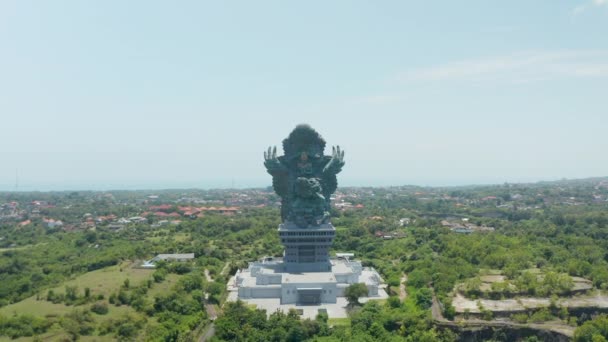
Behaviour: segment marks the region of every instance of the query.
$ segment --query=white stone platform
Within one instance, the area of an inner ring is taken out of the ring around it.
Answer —
[[[346,317],[346,309],[347,302],[344,296],[345,289],[353,283],[364,283],[368,289],[368,296],[364,301],[370,299],[384,299],[388,297],[382,279],[374,268],[363,268],[359,261],[351,261],[347,258],[331,259],[331,271],[323,272],[312,272],[290,273],[284,271],[281,258],[265,258],[258,262],[251,263],[247,269],[238,271],[229,281],[228,285],[229,295],[228,300],[235,300],[239,299],[265,310],[270,314],[278,309],[287,311],[291,308],[302,309],[304,317],[314,318],[317,314],[319,309],[325,309],[330,317],[335,318]]]
[[[280,310],[286,313],[291,309],[302,310],[301,318],[305,318],[314,319],[319,312],[319,309],[325,309],[329,318],[347,318],[347,300],[343,297],[338,297],[336,303],[332,304],[327,303],[323,303],[319,305],[306,305],[280,304],[280,299],[276,298],[250,299],[242,299],[242,301],[250,305],[254,305],[259,309],[266,310],[268,316],[278,310]],[[388,296],[383,288],[381,291],[381,295],[372,298],[368,297],[364,297],[360,298],[359,302],[364,303],[370,300],[378,300],[387,299]],[[232,291],[229,295],[227,301],[235,301],[238,299],[238,295],[237,291]]]

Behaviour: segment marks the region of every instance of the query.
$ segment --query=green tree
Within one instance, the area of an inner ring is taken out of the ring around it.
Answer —
[[[71,302],[75,301],[78,297],[77,292],[77,286],[65,286],[65,296],[67,301]]]
[[[109,310],[107,304],[106,304],[103,302],[99,302],[94,304],[91,306],[91,311],[99,315],[103,315],[107,314]]]
[[[344,293],[349,305],[360,305],[359,300],[360,297],[365,296],[368,294],[368,290],[365,284],[363,283],[355,283],[353,284],[352,284],[346,288]]]
[[[575,330],[574,337],[574,342],[585,342],[606,341],[606,338],[608,338],[608,315],[601,315],[591,320],[587,321],[582,325]]]
[[[427,309],[431,307],[432,303],[432,291],[428,288],[422,288],[418,290],[417,290],[415,294],[415,296],[416,302],[418,306],[424,309]]]

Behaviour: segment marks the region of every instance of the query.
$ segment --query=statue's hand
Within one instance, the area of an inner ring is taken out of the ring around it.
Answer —
[[[281,163],[277,156],[277,155],[276,145],[274,148],[270,147],[269,147],[267,151],[264,152],[264,164],[269,172],[278,169],[282,167]]]
[[[337,146],[336,147],[332,147],[332,156],[330,160],[324,168],[323,173],[332,171],[336,173],[340,171],[344,164],[344,151],[339,148],[341,147]]]

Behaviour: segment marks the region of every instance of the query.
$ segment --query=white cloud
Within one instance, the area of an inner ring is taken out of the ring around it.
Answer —
[[[586,10],[588,6],[586,5],[579,5],[572,10],[572,14],[574,15],[578,15],[582,13]]]
[[[562,51],[542,51],[520,52],[507,55],[461,61],[410,70],[399,76],[400,81],[443,81],[447,80],[474,81],[530,82],[561,78],[586,77],[608,77],[608,50],[592,51],[582,50],[566,50]]]
[[[590,2],[577,6],[572,10],[572,15],[577,15],[581,14],[587,10],[596,7],[600,7],[608,5],[608,0],[591,0]]]
[[[380,95],[375,95],[356,97],[351,102],[355,103],[364,104],[385,104],[401,100],[403,96],[393,94],[389,95],[385,94],[378,94]]]

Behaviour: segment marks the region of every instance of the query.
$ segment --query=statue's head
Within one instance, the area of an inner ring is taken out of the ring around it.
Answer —
[[[317,196],[321,193],[321,186],[319,181],[315,178],[298,177],[296,181],[295,188],[295,192],[298,197],[303,198],[309,198]]]
[[[314,159],[322,157],[326,143],[319,133],[317,132],[307,124],[300,124],[293,130],[287,138],[283,140],[283,148],[285,156],[289,158],[296,158],[300,159],[304,157],[306,159],[310,158]]]

